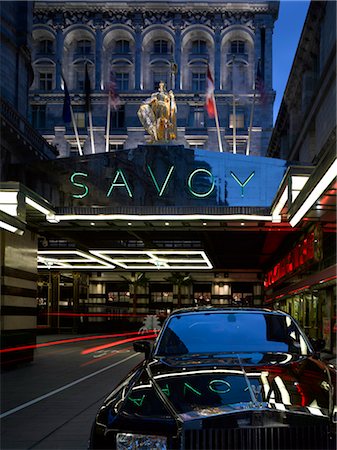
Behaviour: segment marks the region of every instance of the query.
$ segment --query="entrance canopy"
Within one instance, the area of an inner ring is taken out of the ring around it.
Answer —
[[[38,268],[80,270],[186,270],[252,270],[263,271],[276,261],[284,245],[292,245],[301,230],[289,226],[284,206],[289,204],[284,193],[289,170],[285,161],[269,158],[188,149],[173,145],[143,145],[136,149],[36,163],[25,170],[27,188],[18,183],[6,183],[2,185],[0,200],[2,212],[36,230],[41,235]],[[302,196],[307,183],[302,182],[295,187]],[[312,169],[308,168],[302,175],[306,181],[310,178]],[[17,208],[8,209],[8,202],[16,202]]]

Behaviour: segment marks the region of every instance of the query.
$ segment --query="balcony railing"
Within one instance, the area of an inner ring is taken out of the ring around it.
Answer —
[[[246,53],[230,53],[228,54],[227,55],[227,64],[228,62],[239,61],[243,61],[248,63],[248,54]]]
[[[80,60],[87,60],[94,61],[94,53],[92,52],[88,53],[78,52],[74,52],[73,57],[73,61]]]
[[[190,53],[188,56],[188,62],[190,62],[194,60],[206,60],[206,62],[209,58],[209,53],[205,51],[206,52],[198,52]]]
[[[58,154],[56,148],[49,144],[32,126],[28,121],[15,110],[15,108],[3,99],[1,97],[0,102],[0,115],[8,125],[13,128],[18,135],[21,136],[22,140],[28,143],[32,148],[32,152],[38,151],[39,155],[44,159],[51,159],[55,158]]]
[[[134,57],[132,53],[131,52],[125,53],[119,52],[115,52],[110,56],[112,56],[111,61],[114,62],[117,60],[126,60],[133,64],[134,61]]]
[[[163,53],[159,53],[153,52],[150,55],[150,62],[154,61],[158,59],[161,60],[165,60],[171,62],[173,57],[173,56],[172,52]]]

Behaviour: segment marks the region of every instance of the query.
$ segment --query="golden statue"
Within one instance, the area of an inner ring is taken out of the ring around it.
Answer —
[[[152,94],[150,98],[146,99],[141,105],[137,114],[145,130],[149,133],[152,138],[152,142],[168,141],[176,139],[177,134],[176,119],[176,113],[177,109],[173,91],[166,91],[164,82],[160,82],[159,85],[158,91]]]

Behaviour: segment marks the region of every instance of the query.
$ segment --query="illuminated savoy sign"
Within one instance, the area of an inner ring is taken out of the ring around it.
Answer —
[[[205,168],[196,168],[188,174],[186,181],[187,188],[190,195],[196,198],[205,198],[210,196],[213,192],[215,188],[215,178],[211,171]],[[120,189],[124,190],[130,198],[133,198],[133,190],[126,174],[121,168],[117,168],[112,178],[105,196],[110,197]],[[89,175],[85,172],[73,172],[70,177],[70,181],[74,188],[74,191],[71,196],[76,199],[82,199],[86,197],[91,193],[88,185]],[[176,170],[174,165],[170,166],[165,176],[164,180],[160,183],[156,177],[154,169],[147,165],[147,173],[150,180],[152,181],[153,187],[158,197],[163,197],[170,183],[173,183],[173,172]],[[244,195],[244,189],[256,174],[253,170],[246,179],[242,180],[231,170],[231,175],[240,189],[242,198]]]
[[[137,208],[132,210],[135,214],[155,213],[166,214],[188,213],[213,214],[223,214],[223,207],[270,207],[286,170],[286,161],[271,158],[233,154],[226,152],[221,153],[200,149],[188,149],[180,145],[140,145],[136,148],[71,158],[62,158],[51,161],[39,163],[42,178],[55,188],[55,207],[76,208],[86,207],[95,208],[94,214],[102,214],[102,208],[111,208],[111,213],[121,213],[130,214],[129,208]],[[82,214],[79,208],[76,214]]]

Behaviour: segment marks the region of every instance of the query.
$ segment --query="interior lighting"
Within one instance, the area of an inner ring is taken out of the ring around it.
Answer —
[[[316,186],[312,190],[310,194],[297,211],[294,215],[289,222],[292,227],[295,227],[305,215],[308,211],[318,199],[324,192],[337,176],[337,160],[336,158],[329,168],[325,173]]]
[[[132,222],[128,222],[128,226],[132,226]]]
[[[11,216],[17,216],[18,214],[17,210],[18,208],[18,192],[16,191],[0,191],[0,210]]]
[[[182,270],[203,269],[211,269],[213,267],[205,252],[201,250],[117,250],[107,250],[90,250],[90,252],[98,257],[107,261],[112,264],[122,267],[129,270],[154,269],[163,269],[163,268],[175,270],[182,269]]]
[[[100,268],[111,269],[115,268],[115,266],[97,257],[78,250],[39,250],[38,253],[38,268],[45,268],[46,265],[49,268],[52,264],[54,269],[60,268],[83,269],[95,269]]]
[[[0,228],[1,228],[12,233],[20,235],[23,235],[24,231],[3,221],[0,220]]]
[[[52,223],[56,223],[62,221],[92,221],[90,220],[99,221],[114,221],[118,220],[131,221],[166,221],[205,221],[203,220],[212,221],[267,221],[272,222],[272,215],[266,215],[233,214],[219,215],[202,214],[170,215],[139,215],[117,214],[85,214],[81,215],[73,214],[66,214],[64,215],[51,215],[47,216],[47,220]]]
[[[91,222],[90,224],[91,226],[95,226],[95,222]]]
[[[285,205],[288,199],[288,187],[287,185],[282,193],[282,194],[274,208],[272,212],[272,217],[273,222],[281,222],[281,212]]]
[[[171,224],[169,222],[165,222],[165,226],[169,226]]]
[[[26,199],[26,203],[31,206],[35,209],[46,215],[46,216],[52,213],[52,210],[46,208],[34,200],[27,196]]]

